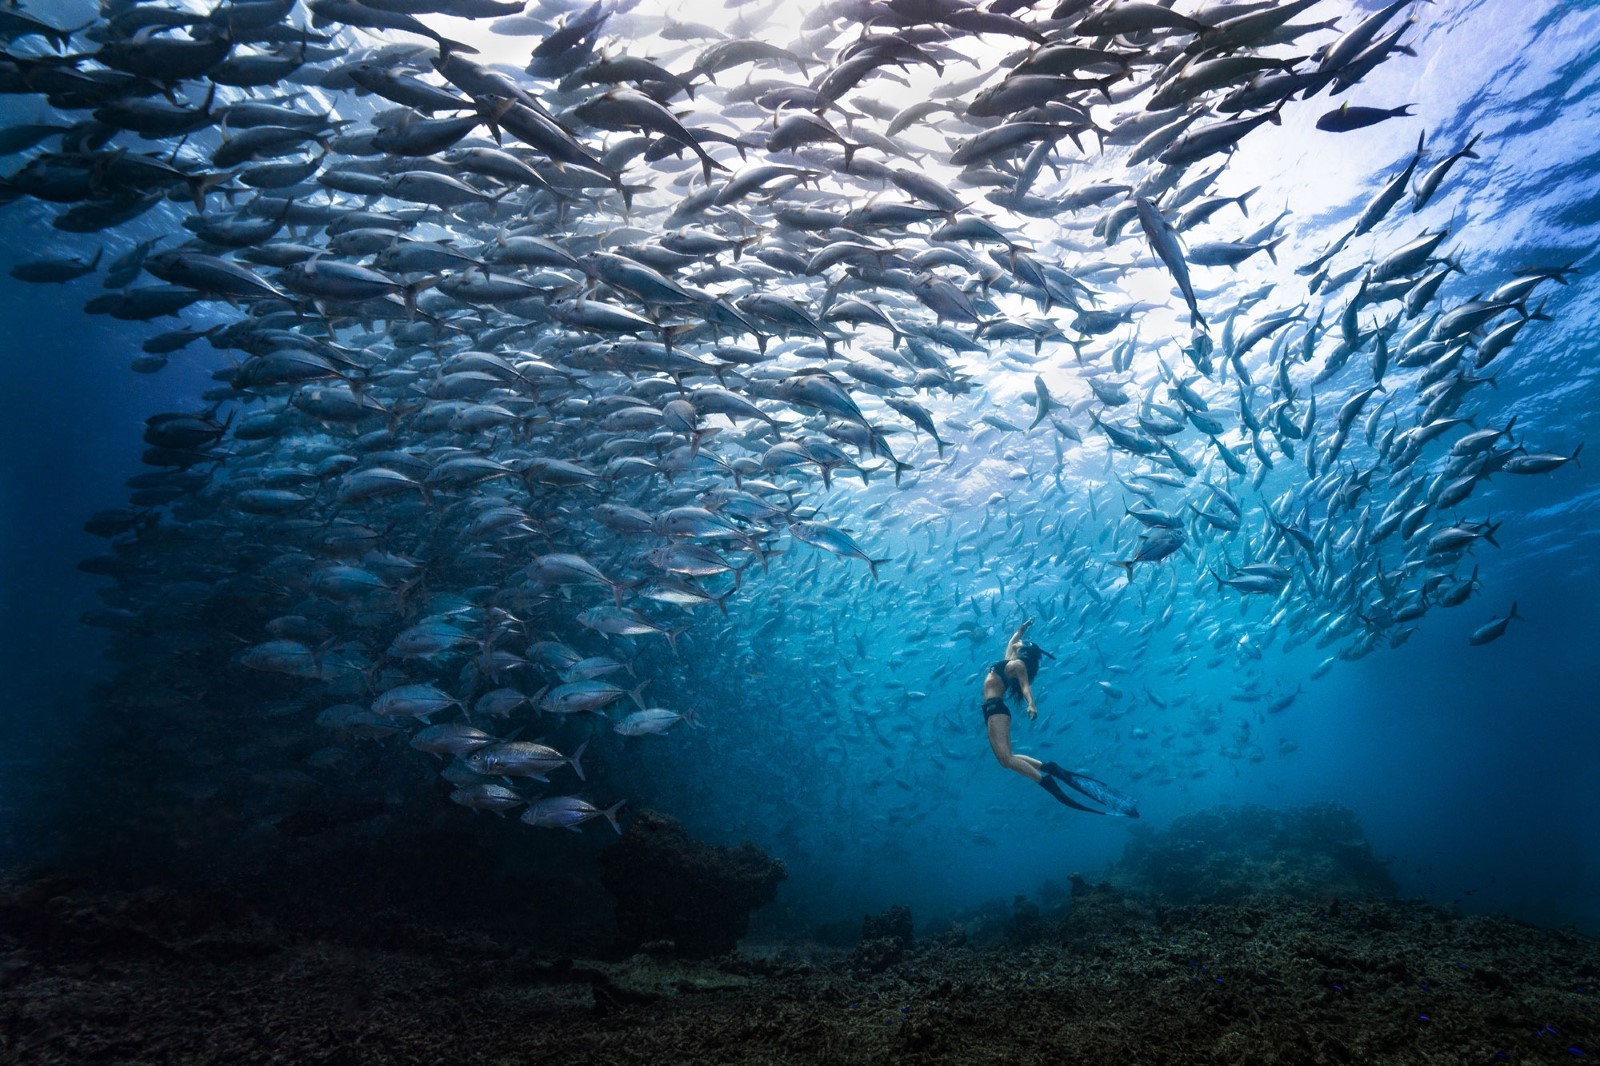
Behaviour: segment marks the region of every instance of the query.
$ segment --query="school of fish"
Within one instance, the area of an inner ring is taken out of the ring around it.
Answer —
[[[85,312],[152,326],[133,371],[204,359],[215,385],[183,409],[150,415],[128,502],[88,521],[107,548],[82,566],[112,580],[88,623],[117,631],[115,655],[168,662],[178,690],[221,668],[231,698],[326,738],[297,768],[303,780],[339,780],[363,746],[432,780],[441,800],[555,829],[617,819],[642,763],[690,757],[789,769],[836,805],[888,807],[908,823],[939,815],[914,799],[875,795],[923,766],[982,761],[977,678],[1023,615],[1055,656],[1043,697],[1087,709],[1071,749],[1098,773],[1150,789],[1203,771],[1202,752],[1262,760],[1248,723],[1181,693],[1186,677],[1232,671],[1235,702],[1282,713],[1300,693],[1268,682],[1263,657],[1309,644],[1325,653],[1308,678],[1406,640],[1430,613],[1480,602],[1476,555],[1505,534],[1474,497],[1491,477],[1545,475],[1578,458],[1579,441],[1553,448],[1496,412],[1494,384],[1559,310],[1571,262],[1505,263],[1499,276],[1468,276],[1449,243],[1472,219],[1440,216],[1435,202],[1487,145],[1418,141],[1361,213],[1321,232],[1323,253],[1246,292],[1232,268],[1277,253],[1300,219],[1265,210],[1229,163],[1238,144],[1272,138],[1286,109],[1314,111],[1318,130],[1343,142],[1409,111],[1347,102],[1366,74],[1398,58],[1428,6],[1397,0],[1365,15],[1322,0],[1148,3],[1137,0],[838,0],[814,4],[793,41],[763,36],[765,6],[740,10],[740,36],[603,0],[239,0],[211,5],[107,0],[85,26],[54,26],[23,7],[0,11],[0,88],[51,116],[0,130],[0,198],[82,244],[77,254],[15,260],[20,281],[93,287]],[[526,67],[491,65],[455,37],[466,19],[520,45]],[[756,786],[734,821],[782,836],[787,788]],[[837,777],[859,744],[879,750],[881,777],[850,794]],[[1486,608],[1472,645],[1501,639],[1517,611]],[[1031,381],[1021,400],[1001,400],[1000,380]],[[1154,275],[1165,300],[1126,296]],[[901,642],[886,662],[870,650],[886,632]]]

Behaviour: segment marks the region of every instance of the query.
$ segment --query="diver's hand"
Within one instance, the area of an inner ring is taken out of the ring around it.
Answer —
[[[1033,621],[1033,618],[1028,618],[1021,623],[1018,629],[1019,633],[1024,632],[1030,627]]]
[[[1036,706],[1030,703],[1027,709],[1027,714],[1031,721],[1037,718],[1037,710]]]

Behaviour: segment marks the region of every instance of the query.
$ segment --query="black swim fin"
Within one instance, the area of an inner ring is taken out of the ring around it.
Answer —
[[[1039,782],[1041,786],[1061,803],[1073,808],[1091,813],[1104,814],[1105,812],[1083,804],[1068,796],[1062,789],[1059,783],[1050,776],[1042,776]]]
[[[1089,776],[1065,770],[1052,761],[1041,765],[1042,772],[1058,779],[1070,787],[1105,805],[1107,810],[1099,813],[1108,813],[1131,818],[1140,817],[1135,799]]]

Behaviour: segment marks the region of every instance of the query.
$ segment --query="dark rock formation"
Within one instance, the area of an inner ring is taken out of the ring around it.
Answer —
[[[863,917],[860,941],[864,942],[878,939],[889,939],[897,941],[904,947],[909,947],[913,941],[913,922],[911,910],[906,905],[895,905],[876,915],[867,915]]]
[[[1040,942],[1045,937],[1046,927],[1040,908],[1025,896],[1017,895],[1014,900],[1012,915],[1005,927],[1005,941],[1018,946]]]
[[[913,936],[913,921],[909,906],[895,905],[878,914],[863,916],[861,937],[850,958],[851,965],[857,972],[878,973],[901,962],[912,944]]]
[[[905,945],[892,938],[885,937],[861,941],[851,955],[849,961],[853,970],[858,973],[880,973],[904,960],[906,953]]]
[[[706,958],[731,952],[748,929],[749,913],[773,899],[778,885],[786,876],[785,866],[748,841],[734,848],[714,846],[691,838],[674,818],[646,809],[632,818],[622,840],[601,854],[602,884],[615,898],[618,945],[623,951],[636,951],[648,943],[657,951],[668,941],[673,952],[687,958]]]
[[[1081,945],[1097,938],[1125,938],[1137,934],[1142,928],[1152,926],[1152,917],[1147,910],[1104,881],[1092,885],[1077,873],[1070,876],[1071,907],[1058,926],[1062,943],[1070,945]]]

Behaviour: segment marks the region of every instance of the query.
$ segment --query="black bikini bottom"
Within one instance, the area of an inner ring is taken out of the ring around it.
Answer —
[[[1011,713],[1003,699],[998,697],[994,697],[983,701],[982,708],[985,722],[994,715],[1003,715],[1010,717]]]

